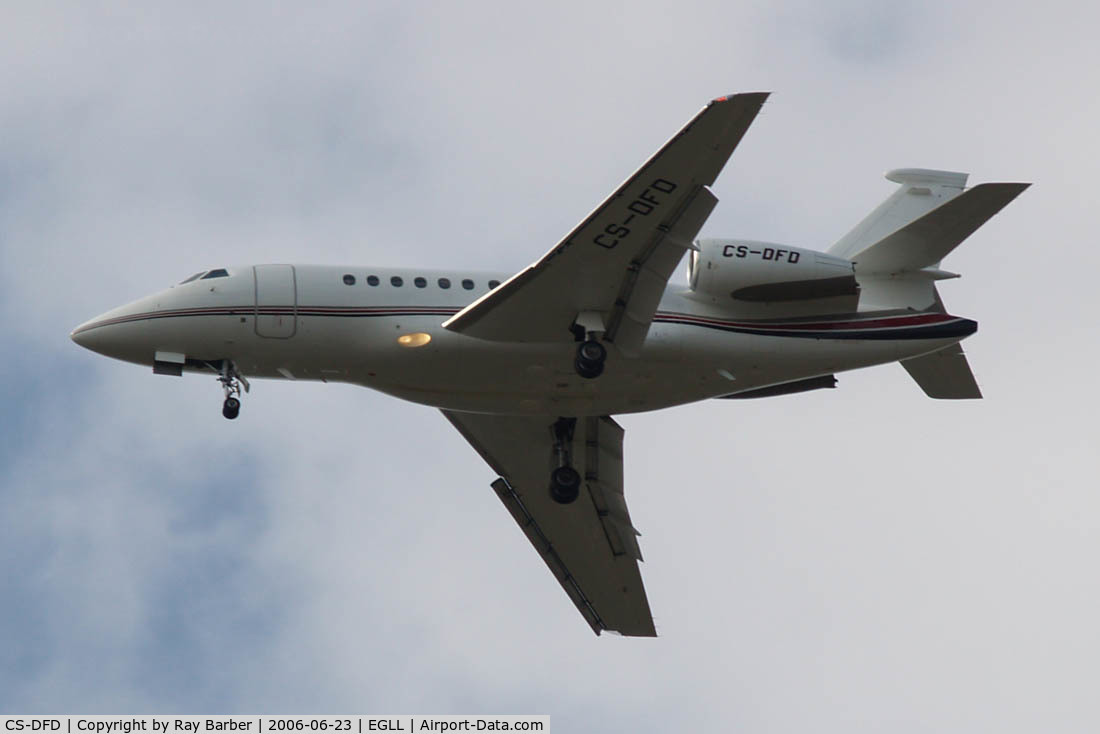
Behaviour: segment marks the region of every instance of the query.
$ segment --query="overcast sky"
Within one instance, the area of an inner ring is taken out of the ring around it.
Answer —
[[[1087,3],[887,2],[631,3],[38,3],[5,3],[0,31],[0,290],[5,326],[0,378],[0,711],[56,713],[549,713],[555,731],[1086,731],[1099,727],[1100,491],[1097,480],[1096,194],[1100,10]],[[515,270],[538,258],[712,96],[757,89],[775,92],[714,188],[721,201],[703,232],[825,249],[894,189],[881,172],[909,166],[968,171],[972,181],[1029,181],[1035,184],[944,262],[965,277],[940,288],[949,309],[982,324],[965,348],[987,399],[956,403],[928,400],[897,365],[841,375],[839,390],[762,401],[710,402],[625,418],[627,496],[646,560],[642,570],[661,638],[594,637],[487,485],[495,476],[438,412],[346,385],[255,383],[237,422],[220,418],[221,390],[211,377],[168,378],[79,349],[67,337],[75,324],[208,267],[268,261]]]

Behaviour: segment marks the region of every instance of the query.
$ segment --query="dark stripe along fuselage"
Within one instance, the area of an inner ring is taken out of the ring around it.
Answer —
[[[675,324],[736,333],[789,338],[889,340],[960,338],[973,334],[977,329],[977,323],[969,319],[938,313],[891,315],[844,316],[825,320],[803,321],[742,321],[679,313],[658,311],[653,323]],[[211,316],[282,315],[303,317],[368,318],[410,316],[430,316],[451,317],[461,309],[453,307],[423,306],[330,307],[326,306],[244,306],[173,309],[132,314],[95,322],[83,326],[75,333],[81,333],[104,326],[160,319]]]

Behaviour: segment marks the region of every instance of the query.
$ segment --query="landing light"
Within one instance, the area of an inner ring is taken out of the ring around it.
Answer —
[[[398,337],[397,341],[402,346],[411,348],[420,347],[428,344],[431,340],[431,335],[422,332],[405,334]]]

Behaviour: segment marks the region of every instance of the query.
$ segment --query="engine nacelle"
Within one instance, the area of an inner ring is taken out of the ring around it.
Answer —
[[[689,282],[693,293],[718,303],[729,303],[729,298],[741,304],[795,304],[799,302],[828,300],[837,310],[856,310],[859,290],[851,261],[816,251],[759,241],[723,239],[705,239],[695,242],[699,249],[691,253],[689,264]]]

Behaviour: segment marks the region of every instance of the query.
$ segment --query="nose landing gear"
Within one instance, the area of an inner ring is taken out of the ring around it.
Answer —
[[[217,379],[222,385],[225,395],[222,411],[224,418],[232,420],[238,417],[241,403],[239,398],[243,389],[247,393],[250,388],[250,383],[238,371],[234,363],[230,360],[223,360],[218,370],[219,375]]]
[[[227,397],[223,404],[222,413],[225,418],[230,419],[235,419],[239,415],[240,405],[240,399],[233,397]]]

